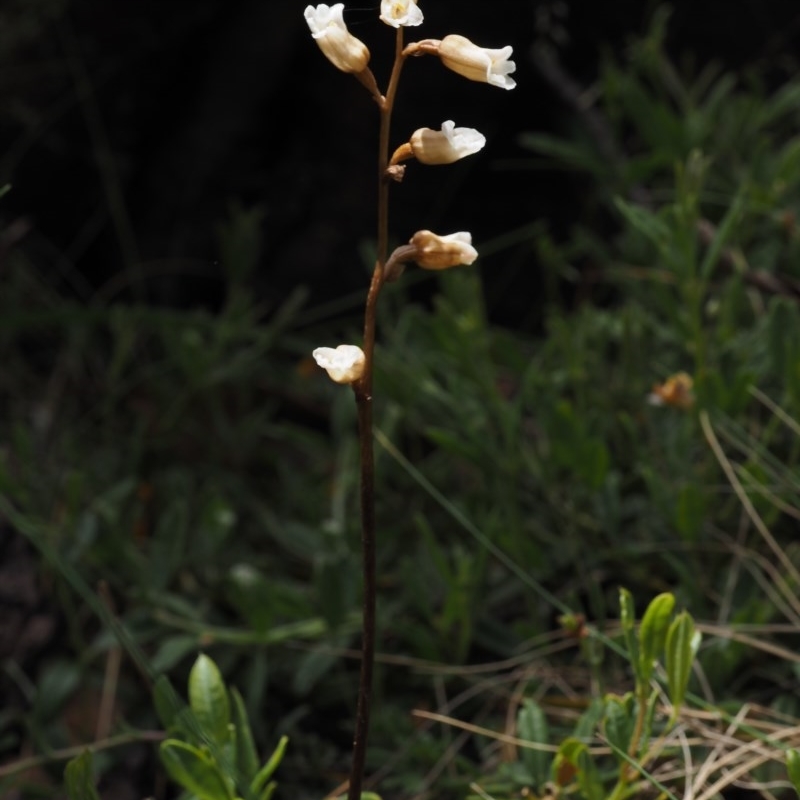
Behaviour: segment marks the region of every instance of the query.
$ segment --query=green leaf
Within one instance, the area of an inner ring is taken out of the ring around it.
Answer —
[[[255,794],[261,791],[278,766],[283,757],[288,741],[288,736],[282,736],[278,744],[267,762],[258,773],[253,780],[251,784],[251,792]]]
[[[560,787],[566,786],[576,781],[583,797],[587,800],[603,800],[606,795],[595,765],[587,745],[571,737],[563,741],[553,761],[552,777],[555,784]]]
[[[652,600],[643,616],[639,632],[640,656],[640,669],[639,676],[642,686],[642,691],[649,682],[654,668],[654,663],[663,650],[671,615],[674,609],[675,599],[671,593],[662,593]]]
[[[567,140],[545,134],[529,133],[522,133],[519,138],[519,143],[524,147],[560,162],[567,168],[576,170],[593,172],[598,177],[608,179],[612,171],[608,160],[600,158],[589,148],[581,144],[577,144]]]
[[[69,800],[100,800],[94,783],[91,752],[87,749],[81,754],[67,763],[65,771],[65,786]]]
[[[633,695],[629,693],[622,697],[611,695],[605,698],[605,711],[603,723],[603,730],[607,740],[622,751],[627,752],[629,748],[635,725],[635,706]]]
[[[666,641],[665,662],[667,675],[669,699],[673,706],[672,721],[676,718],[684,701],[693,661],[700,644],[700,633],[696,631],[693,619],[688,612],[682,611],[673,621],[668,630]]]
[[[607,447],[599,437],[587,437],[581,442],[580,457],[575,466],[577,474],[594,490],[599,490],[605,482],[610,463],[610,457]]]
[[[197,652],[197,636],[189,634],[179,634],[164,639],[152,659],[150,666],[158,674],[171,670],[178,662],[191,653]]]
[[[602,698],[596,697],[590,703],[587,709],[580,717],[576,723],[573,733],[573,738],[583,741],[588,741],[592,739],[603,714],[605,706]]]
[[[242,696],[236,688],[231,688],[232,708],[232,716],[236,734],[236,756],[235,761],[238,772],[247,783],[252,781],[258,771],[258,757],[247,714]]]
[[[271,780],[264,789],[259,797],[259,800],[270,800],[275,791],[277,787],[277,782]],[[362,792],[362,798],[365,796]]]
[[[745,188],[741,187],[716,231],[713,239],[706,252],[700,267],[700,275],[705,279],[709,278],[719,259],[723,247],[730,238],[735,226],[739,221],[744,207],[746,192]]]
[[[331,652],[329,645],[322,645],[307,652],[301,659],[299,664],[294,672],[292,684],[292,690],[298,695],[302,696],[307,694],[334,666],[339,661],[338,657]]]
[[[641,682],[640,671],[639,649],[635,634],[635,610],[632,596],[629,590],[621,587],[619,591],[620,613],[620,621],[624,636],[629,661],[633,669],[637,682]]]
[[[676,512],[676,526],[684,541],[691,543],[696,542],[706,517],[706,494],[696,483],[688,483],[679,490]]]
[[[628,223],[653,243],[660,250],[664,250],[668,245],[670,238],[670,230],[667,224],[654,214],[636,205],[630,204],[618,196],[615,200],[615,205]]]
[[[190,706],[203,731],[215,742],[221,745],[229,739],[230,709],[227,692],[220,672],[213,660],[204,654],[200,654],[195,662],[190,673],[188,686]]]
[[[789,779],[799,796],[800,796],[800,752],[795,749],[789,749],[786,754],[786,764]]]
[[[219,769],[210,756],[198,748],[181,741],[172,739],[162,742],[159,749],[161,760],[170,776],[185,789],[203,800],[233,800],[233,794]]]
[[[546,717],[540,706],[533,699],[525,698],[517,716],[517,731],[520,738],[532,743],[545,744],[549,743],[549,731]],[[551,758],[545,750],[522,748],[521,753],[521,760],[533,778],[537,791],[545,785],[549,775]]]

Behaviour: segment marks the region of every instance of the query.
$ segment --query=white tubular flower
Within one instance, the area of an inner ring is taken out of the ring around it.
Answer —
[[[315,349],[312,355],[318,365],[326,370],[329,376],[334,382],[342,384],[351,384],[357,381],[362,377],[365,366],[365,354],[358,346],[350,345],[340,345],[336,348],[321,347]]]
[[[365,70],[370,58],[369,51],[365,44],[349,33],[343,19],[344,3],[338,3],[332,6],[322,4],[306,7],[304,15],[313,37],[325,56],[342,72],[359,74]]]
[[[380,19],[387,24],[395,28],[420,25],[423,21],[423,15],[417,4],[417,0],[382,0]]]
[[[464,157],[475,153],[484,147],[486,140],[484,136],[475,129],[467,128],[456,128],[452,119],[443,123],[439,132],[429,128],[418,129],[412,135],[409,142],[413,156],[422,163],[431,165],[452,163]]]
[[[467,232],[459,232],[448,235],[440,236],[425,229],[414,234],[409,243],[415,250],[413,258],[420,267],[432,270],[441,270],[456,266],[473,264],[479,254],[472,246],[471,234]]]
[[[512,61],[508,60],[514,49],[510,46],[495,50],[479,47],[463,36],[457,35],[448,35],[439,43],[438,54],[446,67],[471,80],[483,82],[509,90],[515,88],[516,82],[508,76],[515,71],[517,65]]]

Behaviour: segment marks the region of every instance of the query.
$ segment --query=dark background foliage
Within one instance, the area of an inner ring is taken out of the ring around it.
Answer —
[[[200,0],[194,3],[69,0],[6,1],[0,19],[4,26],[0,64],[0,179],[15,185],[2,207],[3,220],[25,219],[31,228],[26,238],[42,265],[69,278],[85,296],[105,285],[107,293],[174,304],[214,303],[218,284],[214,232],[232,200],[262,208],[264,254],[258,292],[273,303],[299,283],[307,284],[322,299],[363,286],[364,265],[353,258],[357,245],[373,236],[373,160],[376,118],[370,99],[357,83],[329,66],[313,44],[303,19],[301,0]],[[459,2],[426,3],[424,25],[406,38],[461,33],[486,46],[514,45],[518,88],[512,93],[471,85],[426,58],[407,64],[394,128],[396,144],[418,126],[437,127],[446,117],[484,132],[489,140],[483,157],[446,171],[410,169],[407,182],[396,191],[393,233],[400,242],[422,226],[444,231],[471,229],[478,244],[545,215],[563,228],[581,202],[582,185],[558,175],[519,168],[521,153],[515,138],[521,130],[557,130],[567,109],[561,92],[537,72],[531,55],[534,41],[556,41],[564,70],[585,88],[594,80],[600,49],[622,50],[630,34],[644,29],[649,6],[636,1],[552,3],[507,0]],[[785,55],[796,51],[800,25],[793,2],[708,2],[678,4],[670,28],[670,49],[704,63],[717,58],[732,67],[756,61],[780,78]],[[536,290],[536,266],[524,252],[516,258],[486,259],[486,270],[506,272],[489,293],[495,313],[512,321],[525,318]],[[392,35],[377,18],[377,6],[357,5],[346,10],[346,23],[373,49],[373,69],[381,83],[387,77]]]
[[[0,5],[0,183],[14,186],[0,201],[0,271],[8,286],[0,329],[6,349],[1,372],[3,497],[62,560],[92,585],[108,579],[121,619],[149,658],[182,688],[190,659],[210,641],[226,677],[246,691],[263,753],[281,731],[293,738],[282,782],[310,793],[326,791],[346,774],[356,662],[313,649],[320,633],[269,639],[288,622],[329,622],[339,649],[358,644],[348,616],[358,607],[358,543],[351,400],[308,365],[309,342],[358,324],[318,308],[336,298],[364,291],[374,224],[376,109],[357,82],[330,67],[310,38],[299,1],[5,0]],[[418,229],[473,231],[483,275],[461,270],[436,284],[435,314],[405,300],[418,291],[428,302],[434,282],[386,291],[378,370],[380,422],[445,494],[472,514],[488,538],[571,606],[602,620],[617,613],[611,599],[622,574],[643,595],[677,586],[681,600],[703,614],[728,571],[728,540],[682,557],[710,531],[715,537],[740,514],[692,417],[646,408],[643,399],[652,383],[696,361],[704,330],[686,337],[683,295],[634,283],[623,314],[607,313],[608,297],[598,291],[582,309],[547,307],[548,335],[533,341],[523,334],[543,331],[544,281],[585,268],[608,243],[607,265],[661,265],[636,228],[614,213],[608,195],[626,191],[575,171],[557,171],[520,144],[520,133],[550,133],[587,142],[581,110],[592,103],[602,54],[612,52],[624,71],[630,36],[644,32],[656,3],[422,0],[426,21],[407,39],[462,33],[484,46],[514,45],[518,86],[512,93],[467,82],[426,58],[405,65],[392,142],[449,118],[487,134],[485,152],[442,170],[409,165],[406,182],[392,191],[391,235],[400,243]],[[523,640],[556,626],[556,610],[510,577],[387,455],[382,455],[382,650],[452,664],[505,656]],[[60,570],[7,526],[0,528],[0,660],[19,669],[1,676],[14,701],[1,719],[3,757],[87,741],[111,636]],[[667,51],[690,76],[715,59],[754,91],[702,119],[736,119],[795,75],[800,19],[795,2],[709,2],[676,5],[668,28]],[[725,313],[711,349],[709,403],[734,416],[746,409],[751,381],[792,402],[793,337],[794,306],[765,294],[768,313],[751,315],[742,285],[714,275]],[[373,761],[390,760],[400,739],[430,763],[441,741],[415,739],[407,709],[428,701],[429,677],[382,666]],[[103,772],[107,797],[151,793],[155,759],[150,745],[110,760],[118,773]],[[351,5],[345,15],[351,31],[369,44],[379,83],[387,76],[393,35],[377,18],[377,5]],[[758,207],[746,233],[761,246],[754,267],[792,262],[793,218],[783,227]],[[158,727],[139,676],[125,659],[118,701],[127,725]],[[680,118],[670,150],[648,176],[669,201],[675,163],[691,162]],[[223,220],[228,241],[259,246],[254,268],[232,275],[219,241]],[[315,330],[287,324],[300,303],[274,314],[300,284],[308,287]],[[747,620],[768,621],[775,610],[744,580],[738,602]],[[631,91],[647,85],[656,99],[647,108],[681,115],[650,75],[632,75]],[[740,650],[712,662],[723,686],[728,672],[750,687]],[[780,164],[793,164],[766,122],[752,138]],[[772,421],[758,447],[797,455]],[[632,121],[623,118],[619,147],[647,150]],[[755,453],[761,409],[736,436]],[[777,192],[773,213],[789,215],[792,204]],[[579,223],[594,234],[570,250]],[[540,219],[557,245],[530,233]],[[47,766],[50,788],[60,781],[59,764]],[[734,168],[711,188],[739,180]]]

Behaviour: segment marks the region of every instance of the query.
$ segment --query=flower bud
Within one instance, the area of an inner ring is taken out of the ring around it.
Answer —
[[[685,372],[680,372],[671,376],[662,384],[655,384],[652,388],[651,394],[647,397],[649,404],[657,406],[668,406],[686,410],[690,409],[695,404],[695,397],[692,391],[693,385],[693,379]]]
[[[410,138],[409,145],[414,157],[422,163],[431,165],[452,163],[464,157],[475,153],[484,147],[486,140],[484,136],[474,129],[468,128],[456,128],[454,121],[448,120],[443,123],[439,132],[429,128],[422,128],[415,131]]]
[[[387,24],[396,28],[410,26],[419,26],[423,21],[423,15],[417,4],[417,0],[382,0],[380,19]]]
[[[369,51],[365,44],[349,33],[343,19],[344,3],[338,3],[332,6],[320,4],[315,7],[310,5],[306,7],[304,15],[313,37],[325,56],[340,70],[347,73],[362,73],[366,68],[370,58]]]
[[[414,249],[413,258],[420,267],[433,270],[441,270],[460,265],[468,265],[473,263],[479,254],[471,245],[471,234],[467,232],[459,232],[443,236],[439,236],[427,230],[422,230],[414,234],[409,243]]]
[[[315,349],[312,355],[318,365],[326,370],[329,376],[334,382],[342,384],[351,384],[357,381],[362,377],[365,367],[365,354],[359,347],[352,345],[340,345],[336,348],[321,347]]]
[[[506,89],[513,89],[517,83],[508,76],[516,70],[515,62],[507,60],[513,51],[511,46],[493,50],[479,47],[463,36],[457,35],[448,35],[439,43],[438,54],[443,64],[450,69],[471,80],[488,83]]]

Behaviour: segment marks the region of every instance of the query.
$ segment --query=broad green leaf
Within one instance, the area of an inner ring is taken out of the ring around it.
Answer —
[[[159,749],[161,760],[170,776],[185,789],[192,793],[202,800],[233,800],[233,794],[219,769],[210,756],[198,748],[181,741],[171,739],[162,742]]]
[[[586,744],[571,737],[563,741],[553,761],[552,772],[552,779],[557,786],[562,787],[571,784],[574,780],[578,785],[584,800],[603,800],[606,795],[594,762]]]
[[[639,678],[643,690],[651,679],[655,662],[663,650],[671,615],[674,609],[675,599],[671,593],[662,593],[652,600],[643,616],[639,632],[640,660]]]
[[[628,653],[629,661],[633,669],[637,682],[641,682],[640,672],[639,649],[635,634],[635,610],[632,596],[629,590],[621,587],[619,591],[620,613],[620,620]]]
[[[250,787],[252,793],[259,793],[263,788],[281,762],[288,742],[288,736],[282,736],[278,744],[267,762],[258,773],[253,780]]]
[[[608,695],[605,700],[605,711],[603,723],[603,731],[609,742],[624,752],[628,752],[635,725],[635,705],[632,694],[628,693],[623,697]]]
[[[541,744],[549,744],[549,731],[546,717],[540,706],[533,699],[525,698],[517,716],[517,733],[520,738],[532,743]],[[544,786],[549,776],[551,758],[545,750],[521,748],[521,760],[533,778],[537,790]]]
[[[92,762],[92,756],[90,750],[86,750],[81,754],[67,763],[65,771],[65,787],[69,800],[100,800],[98,793],[94,785]]]
[[[786,754],[786,764],[789,779],[798,795],[800,797],[800,752],[795,749],[789,749]]]
[[[238,772],[247,783],[252,781],[258,771],[258,758],[243,698],[236,688],[231,688],[232,710],[232,716],[236,739],[236,748],[235,761]]]
[[[688,612],[682,611],[673,621],[669,628],[666,639],[665,658],[669,699],[673,706],[672,718],[675,719],[683,703],[691,672],[692,664],[700,643],[700,633],[696,631],[693,619]]]
[[[596,697],[591,702],[585,712],[581,715],[576,724],[573,733],[574,738],[580,740],[589,740],[593,737],[602,717],[605,706],[602,698]]]
[[[204,654],[200,654],[195,662],[190,673],[188,687],[190,707],[204,732],[215,742],[221,745],[227,741],[229,736],[230,710],[227,692],[220,672],[213,660]]]

